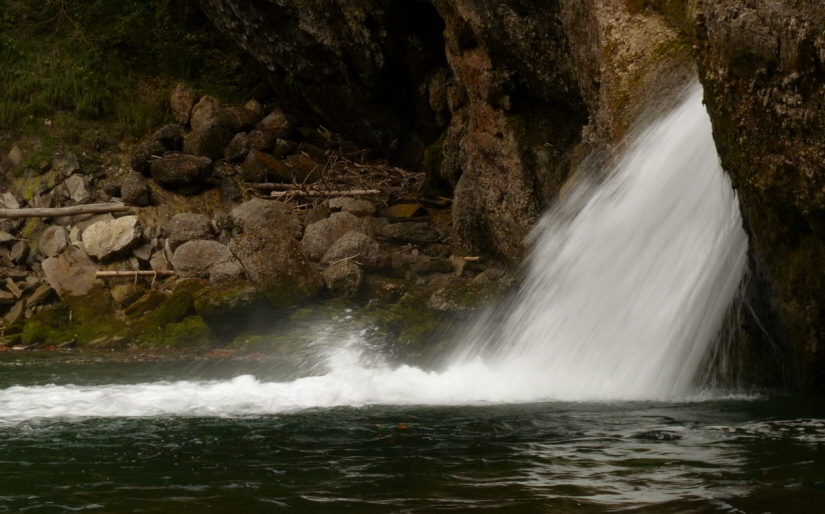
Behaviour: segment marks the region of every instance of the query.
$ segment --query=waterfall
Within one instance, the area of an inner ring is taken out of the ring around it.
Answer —
[[[481,353],[474,348],[496,348],[482,353],[503,382],[498,386],[525,393],[532,388],[554,399],[619,399],[670,398],[688,394],[707,350],[718,332],[745,272],[747,244],[735,196],[728,178],[721,169],[712,136],[711,124],[702,102],[702,87],[697,83],[688,88],[680,105],[666,116],[653,122],[633,138],[603,182],[596,186],[584,184],[541,220],[533,234],[533,244],[523,286],[511,303],[502,327],[484,326],[468,353]]]
[[[745,271],[747,240],[742,229],[737,200],[717,157],[700,85],[690,86],[679,106],[635,135],[600,184],[580,184],[537,224],[532,236],[532,248],[521,290],[488,321],[478,321],[450,366],[438,374],[405,365],[394,369],[365,354],[363,341],[357,336],[346,338],[334,332],[326,373],[287,382],[263,382],[249,375],[223,381],[194,381],[115,385],[14,387],[0,391],[0,422],[17,422],[35,417],[188,415],[226,416],[275,413],[315,407],[378,404],[470,404],[504,402],[682,399],[693,394],[692,384],[710,344],[718,333]]]

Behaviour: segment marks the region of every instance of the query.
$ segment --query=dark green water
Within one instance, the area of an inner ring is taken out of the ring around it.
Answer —
[[[825,512],[825,409],[819,400],[779,396],[680,403],[542,403],[511,405],[441,406],[372,406],[298,410],[281,414],[230,416],[199,416],[37,417],[0,423],[0,512],[222,512],[391,513],[466,512],[527,513],[584,512]],[[8,397],[29,392],[46,383],[123,384],[178,378],[221,378],[236,376],[240,369],[265,377],[266,363],[233,362],[71,362],[53,358],[24,360],[3,358],[0,369],[0,408],[9,409]]]

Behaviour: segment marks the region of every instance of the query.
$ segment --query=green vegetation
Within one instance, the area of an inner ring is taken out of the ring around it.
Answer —
[[[221,40],[195,8],[191,0],[0,0],[0,84],[0,130],[21,130],[28,133],[43,131],[44,119],[53,117],[60,112],[69,113],[78,119],[113,120],[121,135],[139,137],[160,126],[169,116],[166,100],[172,85],[179,80],[186,80],[209,93],[230,100],[236,100],[237,88],[231,83],[233,59],[229,57]]]

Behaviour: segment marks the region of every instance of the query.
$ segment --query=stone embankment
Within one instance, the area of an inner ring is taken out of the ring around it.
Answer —
[[[11,218],[0,222],[4,283],[0,285],[4,345],[19,347],[73,346],[95,348],[254,349],[267,342],[260,337],[295,314],[297,308],[343,300],[381,330],[382,338],[404,342],[408,351],[422,353],[418,345],[439,332],[447,320],[496,295],[511,283],[502,271],[470,256],[455,255],[450,244],[451,200],[423,194],[426,176],[393,166],[323,128],[301,127],[279,108],[267,114],[257,101],[228,107],[181,84],[171,93],[170,104],[177,124],[164,126],[121,157],[122,165],[114,165],[97,174],[84,173],[83,158],[70,153],[58,155],[41,169],[31,169],[18,145],[2,160],[8,181],[2,200],[6,209],[95,204],[113,205],[113,212],[48,218]]]

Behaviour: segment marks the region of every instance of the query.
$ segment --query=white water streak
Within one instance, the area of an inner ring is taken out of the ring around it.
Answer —
[[[711,135],[711,124],[701,102],[701,87],[694,85],[680,107],[639,134],[604,182],[590,191],[581,188],[539,223],[525,283],[507,312],[502,326],[482,325],[463,357],[441,374],[406,366],[395,369],[360,360],[358,339],[351,339],[329,356],[329,373],[284,383],[262,382],[250,376],[215,382],[165,382],[133,385],[13,387],[0,392],[0,421],[15,422],[38,417],[193,415],[226,416],[279,413],[308,408],[376,404],[468,404],[556,400],[677,399],[692,394],[691,385],[706,350],[717,333],[744,273],[747,243],[733,190],[721,169]]]

